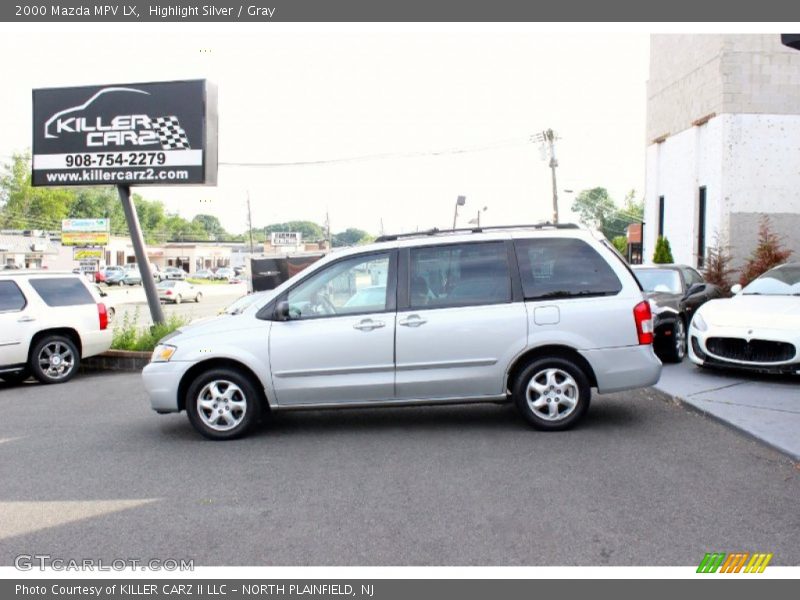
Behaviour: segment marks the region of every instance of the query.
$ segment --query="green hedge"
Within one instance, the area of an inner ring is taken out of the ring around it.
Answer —
[[[138,324],[139,316],[138,306],[131,319],[127,313],[123,318],[122,323],[114,329],[111,348],[119,350],[138,351],[152,351],[160,339],[189,322],[187,318],[176,315],[169,316],[165,323],[148,326],[142,326]]]

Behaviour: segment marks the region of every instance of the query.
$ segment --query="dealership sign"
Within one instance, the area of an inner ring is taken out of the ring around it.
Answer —
[[[298,246],[301,242],[302,236],[302,232],[271,232],[271,246]]]
[[[217,167],[217,135],[216,88],[205,80],[182,81],[64,88],[38,89],[33,91],[33,186],[91,185],[192,184],[215,184]]]
[[[110,220],[107,218],[78,218],[74,219],[62,219],[62,232],[97,232],[108,231],[110,227]]]
[[[100,248],[83,248],[73,247],[73,260],[80,261],[98,261],[102,259],[103,255],[103,250]]]
[[[62,246],[106,246],[109,242],[109,232],[62,232],[61,240]]]

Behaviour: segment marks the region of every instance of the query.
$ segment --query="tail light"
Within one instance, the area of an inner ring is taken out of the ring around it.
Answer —
[[[167,290],[165,293],[165,295],[172,295],[172,291],[171,290]]]
[[[104,330],[107,329],[108,323],[108,313],[105,304],[101,302],[102,303],[97,303],[100,330]]]
[[[643,301],[636,305],[633,310],[639,345],[653,344],[653,322],[651,308],[647,301]]]

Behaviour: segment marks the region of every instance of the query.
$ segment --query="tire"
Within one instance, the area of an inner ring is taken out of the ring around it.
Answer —
[[[44,384],[63,383],[73,378],[77,372],[80,365],[80,353],[72,340],[64,336],[58,335],[47,335],[39,340],[32,349],[29,362],[30,369],[34,377],[40,382]],[[57,354],[59,357],[58,361],[52,357]]]
[[[181,304],[182,300],[182,296],[179,294],[178,294],[175,299],[175,301],[174,301],[176,305]]]
[[[115,314],[115,309],[112,307],[107,307],[107,311],[108,321],[110,322],[114,320]]]
[[[671,336],[664,336],[659,347],[661,357],[664,362],[675,363],[681,363],[687,354],[687,337],[685,321],[681,315],[675,322]]]
[[[195,302],[198,303],[202,300],[202,293],[198,292],[195,298]]]
[[[536,429],[548,431],[559,431],[571,428],[585,415],[589,407],[591,396],[591,389],[589,380],[583,369],[567,358],[539,358],[524,368],[517,377],[512,389],[512,398],[517,408],[525,419]]]
[[[237,370],[229,368],[214,368],[198,375],[188,388],[185,401],[188,418],[193,427],[204,437],[214,440],[224,440],[237,438],[246,434],[260,418],[263,406],[263,399],[256,386],[249,377]]]
[[[5,382],[10,385],[17,385],[22,383],[30,377],[30,372],[27,368],[13,373],[8,373],[0,374],[0,378]]]

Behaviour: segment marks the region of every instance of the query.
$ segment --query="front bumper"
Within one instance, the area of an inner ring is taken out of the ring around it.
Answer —
[[[142,370],[142,376],[145,388],[150,398],[151,408],[159,413],[178,412],[179,408],[178,390],[181,379],[186,372],[194,363],[186,361],[169,361],[167,362],[151,362]]]
[[[779,332],[760,331],[756,337],[745,327],[718,327],[712,326],[705,331],[700,331],[691,325],[689,332],[688,354],[691,361],[700,366],[727,369],[738,369],[761,373],[786,374],[800,374],[800,363],[797,356],[787,361],[765,363],[752,361],[736,360],[712,354],[707,348],[706,341],[709,337],[754,338],[777,342],[794,343]]]
[[[662,364],[654,352],[651,344],[582,351],[581,355],[588,361],[595,374],[598,392],[603,393],[615,392],[652,386],[659,381],[662,368]]]

